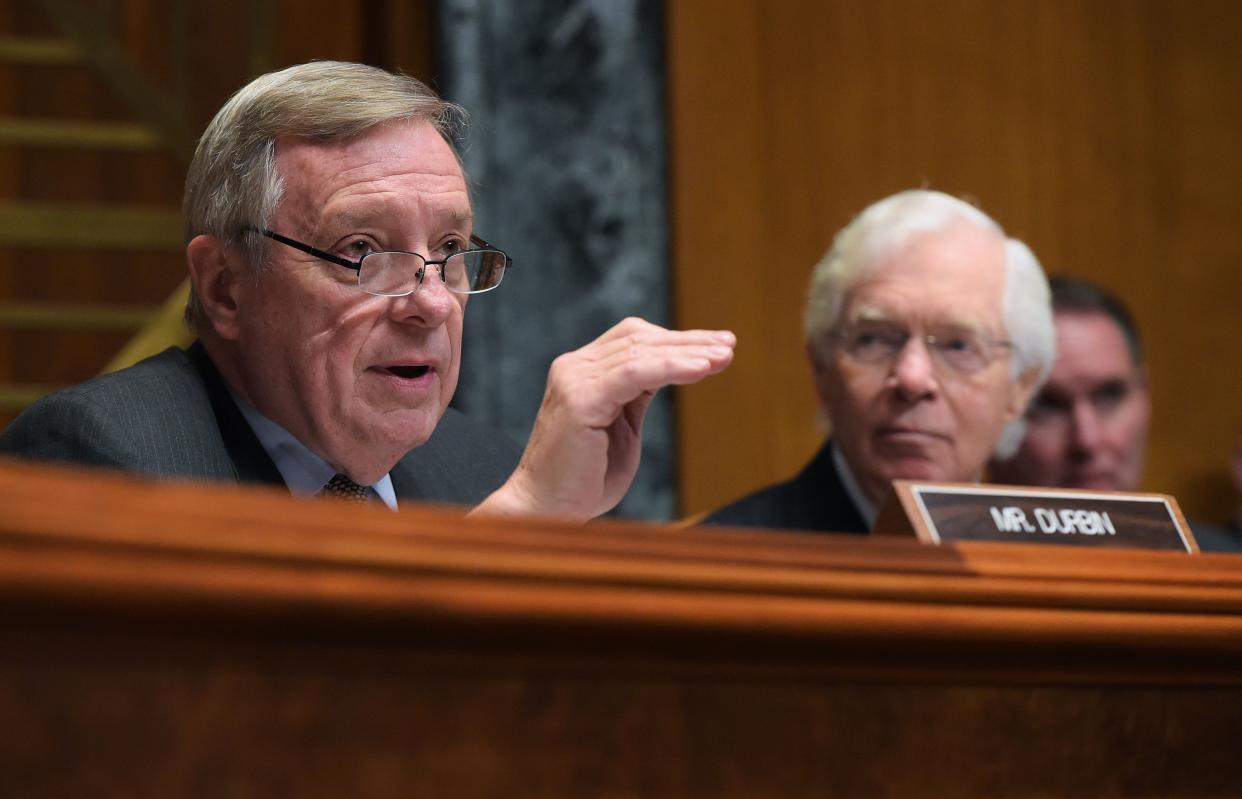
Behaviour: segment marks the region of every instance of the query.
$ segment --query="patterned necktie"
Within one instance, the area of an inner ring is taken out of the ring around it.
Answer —
[[[369,501],[369,488],[355,483],[343,474],[337,474],[320,490],[320,495],[353,504],[361,504]]]

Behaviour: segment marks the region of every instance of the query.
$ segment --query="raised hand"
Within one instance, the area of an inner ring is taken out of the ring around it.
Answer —
[[[475,512],[509,515],[536,514],[585,521],[614,508],[631,485],[640,460],[642,421],[655,392],[664,386],[692,384],[727,367],[732,360],[735,336],[729,331],[674,331],[634,318],[627,318],[586,346],[556,358],[551,367],[544,397],[527,447],[516,471],[502,487],[476,508]]]

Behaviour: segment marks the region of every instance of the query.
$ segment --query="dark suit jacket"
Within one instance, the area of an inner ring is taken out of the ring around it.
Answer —
[[[1236,522],[1220,525],[1203,522],[1191,518],[1189,523],[1197,543],[1203,552],[1242,552],[1242,531]]]
[[[703,522],[708,524],[864,534],[869,533],[869,528],[850,498],[837,472],[831,456],[831,442],[827,442],[807,466],[792,480],[774,485],[747,496],[709,515]]]
[[[156,476],[284,485],[280,474],[244,418],[200,343],[185,351],[174,347],[122,371],[105,375],[45,397],[24,411],[0,437],[0,452],[35,459],[101,466]],[[428,441],[405,456],[390,470],[394,489],[399,498],[476,505],[510,476],[521,454],[517,446],[502,435],[473,424],[457,411],[448,409]]]

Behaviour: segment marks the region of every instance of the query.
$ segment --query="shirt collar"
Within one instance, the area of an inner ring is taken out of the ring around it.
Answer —
[[[878,514],[878,510],[862,491],[846,461],[837,446],[834,443],[831,447],[831,456],[835,467],[847,494],[866,523],[869,530],[873,528]]]
[[[336,469],[310,450],[280,425],[266,417],[230,390],[230,394],[252,430],[280,473],[291,493],[297,496],[314,496],[337,473]],[[397,502],[390,474],[386,473],[380,480],[370,486],[377,496],[392,510],[397,510]]]

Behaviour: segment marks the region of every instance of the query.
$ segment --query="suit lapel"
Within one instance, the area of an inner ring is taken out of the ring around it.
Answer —
[[[810,504],[816,509],[816,529],[840,532],[868,533],[869,527],[852,500],[833,462],[832,453],[833,442],[829,441],[821,449],[812,461],[796,479],[814,499]]]
[[[422,493],[419,489],[418,480],[407,462],[409,455],[397,463],[390,472],[390,476],[395,494],[399,500],[415,498],[419,497]]]
[[[213,409],[223,442],[234,465],[238,481],[242,483],[256,483],[285,486],[285,482],[270,457],[261,445],[230,395],[228,389],[201,343],[196,341],[187,352],[191,361],[201,376]]]

